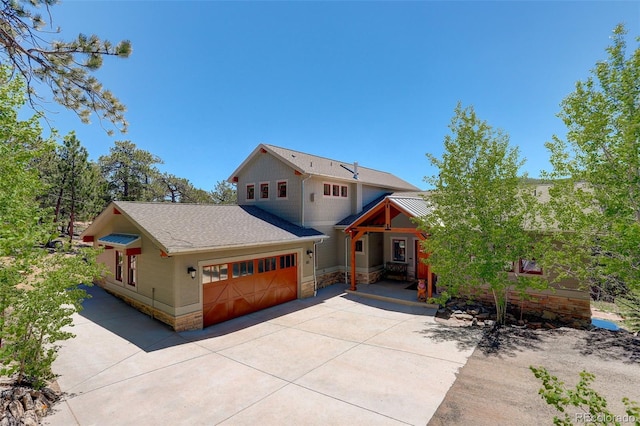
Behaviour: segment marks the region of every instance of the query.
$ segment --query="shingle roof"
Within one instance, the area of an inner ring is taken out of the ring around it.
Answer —
[[[316,240],[329,237],[314,229],[305,228],[295,225],[254,206],[220,205],[205,205],[170,203],[154,203],[117,201],[113,203],[119,211],[152,237],[168,254],[249,246],[254,246],[283,243],[305,240]]]
[[[248,163],[251,158],[263,149],[290,165],[294,169],[304,174],[319,176],[346,181],[354,181],[355,167],[353,163],[345,162],[328,158],[313,155],[289,149],[267,144],[260,144],[244,162],[233,173],[230,180]],[[357,172],[357,180],[363,183],[391,189],[391,190],[416,191],[420,189],[388,172],[380,171],[358,165]]]

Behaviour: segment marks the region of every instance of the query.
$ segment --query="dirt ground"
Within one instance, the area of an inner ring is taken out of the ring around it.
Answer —
[[[457,379],[429,423],[434,426],[443,425],[551,425],[557,411],[545,403],[538,393],[542,383],[530,372],[529,366],[544,366],[553,375],[557,376],[570,388],[574,388],[583,369],[596,375],[592,386],[598,393],[606,398],[612,413],[624,415],[623,396],[640,402],[640,338],[625,331],[614,332],[600,329],[592,331],[561,328],[550,330],[533,330],[508,327],[500,329],[499,333],[492,333],[472,327],[451,327],[443,324],[442,330],[437,331],[433,337],[441,339],[456,339],[461,346],[475,344],[480,336],[480,343],[464,367],[459,371]],[[581,424],[580,410],[572,407],[567,410],[575,424]]]

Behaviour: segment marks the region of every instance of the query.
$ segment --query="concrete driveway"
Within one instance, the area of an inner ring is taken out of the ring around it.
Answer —
[[[76,338],[64,343],[54,366],[60,388],[67,396],[43,422],[50,425],[202,424],[245,425],[298,424],[311,425],[348,424],[352,425],[397,424],[425,425],[436,410],[475,347],[475,342],[462,346],[454,340],[436,338],[443,326],[435,323],[432,309],[391,304],[344,293],[345,286],[335,285],[318,292],[318,297],[291,302],[199,331],[176,333],[161,323],[131,308],[96,286],[87,290],[94,296],[85,302],[85,310],[74,318]]]

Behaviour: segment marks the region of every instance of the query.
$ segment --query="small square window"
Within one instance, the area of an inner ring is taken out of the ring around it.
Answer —
[[[260,186],[260,198],[263,199],[268,199],[269,197],[269,184],[267,183],[261,183]]]
[[[341,186],[340,193],[341,197],[347,197],[348,195],[348,187],[346,186]]]
[[[355,242],[355,252],[358,253],[362,253],[364,252],[363,245],[363,241],[361,240],[359,240]]]
[[[246,187],[246,199],[249,200],[254,200],[255,198],[255,185],[253,184],[248,184]]]
[[[287,182],[285,181],[280,181],[277,183],[278,197],[279,198],[287,198]]]
[[[323,186],[323,191],[324,196],[331,196],[331,185],[326,183]]]
[[[340,186],[338,185],[333,185],[332,190],[332,195],[336,197],[340,196]]]

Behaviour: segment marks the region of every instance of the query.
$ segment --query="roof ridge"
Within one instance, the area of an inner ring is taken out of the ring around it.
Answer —
[[[263,143],[264,146],[269,147],[275,148],[292,152],[314,157],[325,160],[334,161],[332,162],[341,163],[347,165],[353,165],[355,162],[350,162],[339,160],[333,158],[320,155],[313,154],[289,148],[279,146],[271,144]],[[358,168],[365,169],[385,174],[396,177],[393,173],[383,170],[377,169],[370,167],[364,166],[358,162]]]

